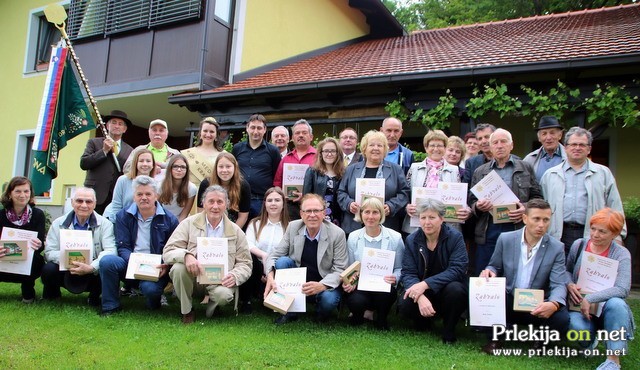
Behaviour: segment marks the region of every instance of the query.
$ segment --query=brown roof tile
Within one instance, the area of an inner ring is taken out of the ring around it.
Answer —
[[[236,83],[223,86],[209,91],[214,93],[235,90],[251,89],[296,84],[424,72],[541,62],[558,61],[580,58],[620,55],[640,52],[640,4],[621,6],[472,25],[422,31],[401,37],[365,41],[272,70]]]

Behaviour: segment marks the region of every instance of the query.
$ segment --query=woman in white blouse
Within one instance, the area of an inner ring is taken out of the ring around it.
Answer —
[[[285,196],[280,187],[272,187],[265,192],[265,196],[262,208],[260,214],[249,222],[246,232],[246,236],[252,257],[253,263],[253,267],[252,274],[248,281],[240,286],[241,311],[245,313],[251,313],[251,297],[261,297],[264,290],[265,274],[264,267],[266,259],[269,253],[282,239],[286,228],[289,222],[289,217],[287,209],[285,206]]]

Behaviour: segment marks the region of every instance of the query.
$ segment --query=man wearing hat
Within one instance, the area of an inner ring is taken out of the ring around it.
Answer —
[[[99,272],[99,263],[104,256],[117,254],[116,250],[113,224],[105,218],[94,212],[96,201],[94,189],[83,187],[76,189],[72,199],[73,210],[53,221],[47,235],[44,252],[46,263],[42,270],[41,278],[43,285],[43,298],[51,300],[60,298],[61,294],[60,288],[65,287],[70,293],[79,294],[88,290],[89,293],[88,304],[96,307],[100,305],[101,286]],[[60,230],[90,230],[93,238],[93,260],[84,262],[74,261],[68,271],[58,271],[61,257],[60,242]]]
[[[537,137],[542,146],[538,149],[528,154],[523,161],[530,163],[534,169],[538,183],[540,183],[543,174],[550,168],[560,164],[567,157],[564,146],[560,143],[563,133],[563,128],[556,117],[552,116],[543,116],[540,120],[537,129]]]
[[[181,153],[177,150],[169,147],[166,143],[169,131],[166,121],[159,119],[155,119],[149,123],[149,135],[150,143],[136,147],[130,155],[125,164],[123,170],[125,173],[129,171],[132,161],[135,156],[136,152],[142,149],[147,149],[152,152],[156,165],[156,170],[154,174],[157,181],[161,181],[164,177],[164,171],[170,156]]]
[[[94,189],[96,193],[97,203],[94,210],[99,214],[103,214],[105,208],[111,201],[114,187],[118,177],[122,174],[122,169],[133,148],[123,141],[122,137],[132,123],[128,118],[125,112],[118,110],[113,110],[109,115],[103,116],[103,120],[106,124],[109,133],[109,137],[97,137],[88,140],[85,150],[81,157],[80,164],[81,169],[86,171],[86,175],[84,186]],[[117,167],[112,153],[116,155],[120,171]]]

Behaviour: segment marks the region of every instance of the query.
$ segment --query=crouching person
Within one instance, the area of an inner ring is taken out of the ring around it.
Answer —
[[[102,285],[102,305],[101,316],[108,316],[121,310],[119,293],[120,281],[124,281],[131,253],[157,254],[161,255],[165,244],[178,224],[176,217],[165,210],[157,200],[158,196],[157,184],[154,179],[148,176],[141,175],[135,178],[132,183],[134,204],[118,213],[116,219],[115,234],[117,249],[117,255],[106,256],[100,260],[100,274]],[[167,265],[160,265],[161,272],[157,282],[137,280],[129,282],[131,286],[138,286],[146,300],[146,306],[150,309],[158,309],[161,305],[161,296],[165,287],[169,283],[168,269]]]
[[[222,186],[215,185],[207,188],[203,195],[203,212],[189,217],[180,223],[166,245],[163,252],[163,260],[172,266],[169,273],[181,305],[182,321],[185,325],[195,322],[195,313],[193,309],[192,298],[194,294],[201,296],[206,293],[209,299],[206,311],[206,316],[211,318],[217,306],[221,306],[231,303],[236,297],[234,308],[237,312],[237,288],[250,277],[252,269],[252,260],[245,235],[237,225],[229,220],[226,213],[229,204],[228,193]],[[197,276],[202,275],[204,271],[202,264],[197,260],[197,237],[207,237],[226,238],[228,242],[228,272],[222,279],[221,284],[198,285]]]

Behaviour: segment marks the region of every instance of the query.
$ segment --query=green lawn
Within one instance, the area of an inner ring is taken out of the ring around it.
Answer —
[[[169,306],[158,312],[145,311],[142,297],[123,298],[124,312],[112,317],[103,318],[85,304],[87,294],[76,296],[64,292],[61,302],[41,302],[26,306],[19,301],[19,284],[0,283],[0,323],[3,350],[0,359],[0,369],[79,368],[271,368],[379,369],[384,368],[411,369],[416,368],[451,369],[576,369],[595,368],[604,358],[518,357],[492,357],[478,351],[484,340],[483,336],[462,328],[457,345],[445,347],[436,333],[417,333],[407,329],[399,318],[392,316],[392,332],[380,332],[370,327],[351,328],[347,324],[345,307],[339,319],[320,326],[305,318],[278,328],[272,322],[275,314],[259,308],[251,315],[235,317],[228,309],[212,319],[204,318],[204,306],[197,306],[197,323],[185,327],[179,321],[179,302],[173,297]],[[635,341],[630,344],[630,355],[622,359],[623,368],[640,369],[640,345]],[[631,300],[636,320],[640,322],[640,300]],[[514,346],[526,350],[529,346],[525,343]]]

